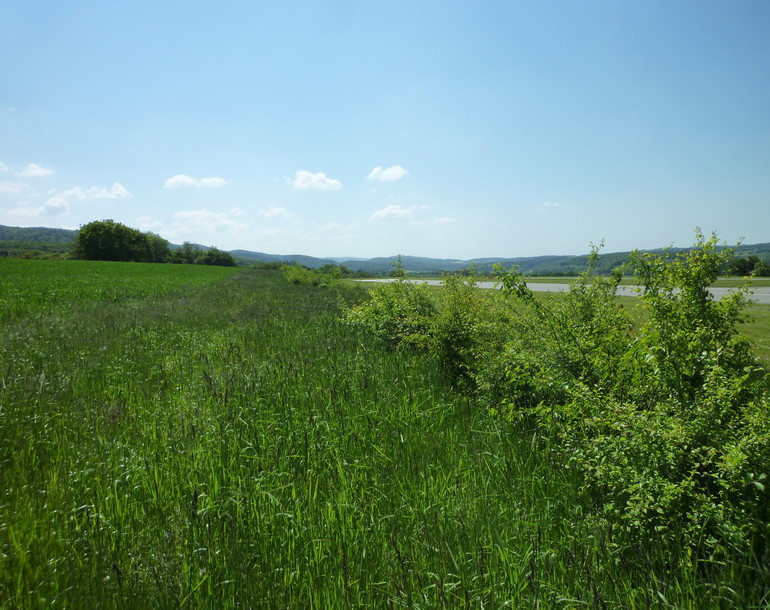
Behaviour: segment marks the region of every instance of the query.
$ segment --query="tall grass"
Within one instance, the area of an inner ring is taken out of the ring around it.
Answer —
[[[219,270],[203,278],[185,267],[33,261],[14,277],[0,260],[6,295],[25,293],[25,285],[57,293],[44,302],[6,297],[0,374],[0,608],[75,607],[300,607],[304,608],[393,607],[727,607],[744,598],[718,582],[729,570],[705,580],[687,560],[615,550],[606,524],[588,514],[574,499],[582,476],[562,466],[551,446],[524,423],[495,418],[455,391],[428,354],[385,350],[339,320],[339,302],[356,294],[290,284],[277,273]],[[86,280],[69,291],[54,280],[74,272]],[[111,282],[122,273],[126,284],[111,297]]]

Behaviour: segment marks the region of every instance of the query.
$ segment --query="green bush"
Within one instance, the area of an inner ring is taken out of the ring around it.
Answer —
[[[369,299],[351,308],[347,314],[347,321],[353,325],[361,327],[371,332],[374,338],[391,347],[407,346],[416,347],[427,347],[431,341],[431,325],[436,312],[436,305],[430,297],[426,286],[412,283],[400,276],[396,281],[378,284],[371,290]]]
[[[632,260],[641,288],[639,305],[644,309],[641,326],[634,330],[629,315],[615,295],[623,269],[608,276],[597,275],[598,248],[593,247],[588,267],[563,295],[553,298],[535,296],[517,270],[496,269],[503,299],[499,302],[484,297],[474,288],[475,278],[447,277],[440,291],[407,282],[401,273],[397,281],[375,287],[369,300],[350,309],[347,320],[364,327],[387,344],[415,346],[435,353],[455,379],[470,379],[477,398],[491,409],[534,429],[536,437],[558,454],[565,467],[583,475],[582,495],[590,514],[607,525],[612,544],[619,548],[635,548],[663,544],[686,549],[696,561],[738,561],[755,565],[754,574],[768,581],[770,577],[762,562],[770,550],[770,498],[765,486],[770,456],[770,402],[767,379],[738,330],[747,301],[745,290],[739,289],[717,301],[708,289],[733,253],[697,232],[693,249],[674,255],[633,253]]]
[[[585,273],[564,298],[549,306],[535,300],[518,274],[500,271],[504,292],[524,306],[523,320],[500,356],[506,373],[496,390],[509,416],[530,416],[545,435],[557,437],[567,464],[584,474],[586,500],[615,527],[615,540],[620,544],[684,543],[695,556],[716,559],[745,555],[746,548],[754,548],[756,559],[768,550],[768,498],[764,483],[770,458],[770,445],[767,380],[737,329],[747,297],[741,289],[717,301],[707,289],[732,252],[717,247],[716,236],[707,240],[698,232],[694,249],[673,256],[634,253],[632,259],[643,290],[639,298],[646,311],[646,322],[634,334],[614,295],[619,278],[598,278]]]
[[[575,388],[621,388],[622,376],[618,373],[626,367],[625,353],[631,340],[630,318],[614,296],[622,275],[620,270],[608,277],[593,274],[599,258],[598,248],[594,247],[589,258],[589,266],[560,298],[553,300],[540,299],[527,287],[525,277],[514,268],[507,271],[498,266],[496,270],[506,302],[509,322],[502,351],[488,355],[487,363],[479,369],[479,384],[493,393],[495,400],[509,410],[525,411],[541,404],[559,403],[568,400]]]
[[[289,264],[280,266],[285,278],[293,284],[328,287],[337,284],[345,275],[346,270],[344,266],[339,266],[330,264],[314,270],[297,264]]]

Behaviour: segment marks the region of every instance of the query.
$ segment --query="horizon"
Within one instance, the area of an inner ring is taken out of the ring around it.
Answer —
[[[506,258],[583,254],[603,240],[606,252],[691,246],[697,227],[729,244],[770,242],[770,54],[770,3],[754,0],[735,3],[655,0],[636,4],[555,0],[535,5],[494,0],[480,7],[452,0],[445,3],[361,5],[344,0],[317,0],[265,6],[233,0],[214,6],[201,2],[106,4],[88,0],[54,6],[10,0],[0,27],[0,52],[10,60],[0,95],[0,225],[75,229],[95,219],[109,218],[180,244],[187,240],[230,251],[289,252],[326,259],[328,252],[348,252],[350,259],[389,257],[395,251],[421,257],[468,260],[510,251]]]
[[[515,255],[498,256],[486,255],[467,258],[462,258],[447,256],[433,257],[416,255],[402,252],[373,257],[338,256],[334,255],[328,256],[323,255],[319,256],[296,253],[283,253],[258,250],[251,250],[243,248],[225,249],[213,244],[206,244],[192,240],[185,240],[196,246],[206,248],[213,247],[231,253],[240,251],[252,254],[264,254],[269,256],[290,257],[298,257],[302,256],[322,260],[329,260],[339,263],[359,261],[364,262],[379,259],[414,258],[422,258],[453,261],[460,263],[483,259],[489,259],[496,260],[542,258],[551,257],[555,258],[578,257],[587,256],[590,252],[590,248],[583,252],[575,253],[552,253],[528,256],[522,255]],[[649,248],[636,248],[608,251],[603,246],[599,248],[600,256],[618,254],[626,254],[634,251],[653,252],[668,249],[680,250],[689,248],[694,245],[691,243],[687,245],[679,246],[674,244]],[[719,247],[736,248],[743,246],[749,247],[770,244],[770,242],[745,242],[730,244],[720,240]],[[62,229],[58,227],[39,226],[27,227],[10,226],[0,223],[0,227],[6,227],[16,229],[60,230],[77,231],[77,229]],[[180,247],[182,244],[169,241],[169,246]]]

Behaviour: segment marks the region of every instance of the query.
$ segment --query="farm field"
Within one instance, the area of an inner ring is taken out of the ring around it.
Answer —
[[[584,474],[565,462],[558,443],[527,418],[506,417],[457,385],[431,350],[384,348],[367,331],[345,321],[345,309],[367,297],[366,290],[341,284],[328,288],[290,284],[280,272],[195,266],[0,259],[2,344],[0,363],[0,608],[75,607],[305,607],[309,608],[444,607],[610,607],[639,608],[764,607],[768,600],[768,575],[746,558],[721,555],[712,561],[669,537],[664,544],[619,543],[611,523],[585,499]],[[756,335],[767,337],[767,319],[756,314]]]

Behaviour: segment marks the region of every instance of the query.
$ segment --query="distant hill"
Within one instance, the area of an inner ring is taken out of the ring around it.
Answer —
[[[271,262],[278,262],[287,264],[292,263],[302,265],[311,268],[317,268],[329,264],[338,264],[337,259],[327,258],[319,258],[303,255],[278,255],[242,250],[233,250],[229,253],[237,260],[250,263]]]
[[[25,252],[39,252],[45,254],[63,254],[69,251],[70,245],[77,231],[71,230],[40,227],[28,228],[13,227],[0,225],[0,253],[4,252],[11,255],[19,255]]]
[[[486,273],[492,271],[493,264],[498,263],[506,268],[517,266],[522,273],[529,275],[540,275],[567,276],[576,274],[586,269],[588,255],[551,255],[534,257],[495,258],[491,257],[463,260],[408,256],[401,256],[401,263],[408,272],[421,275],[460,271],[474,264],[479,272]],[[353,271],[363,271],[378,275],[388,275],[399,257],[395,255],[390,257],[381,257],[369,259],[337,257],[319,258],[303,255],[280,255],[244,250],[230,250],[230,254],[241,264],[270,263],[295,263],[314,269],[330,264],[341,264]],[[15,255],[27,251],[35,251],[45,253],[66,253],[77,231],[40,227],[30,228],[13,227],[0,225],[0,252]],[[609,273],[615,268],[629,261],[630,252],[602,253],[597,268],[598,273]],[[770,261],[770,242],[737,246],[736,257],[756,256],[761,259]],[[671,253],[686,249],[670,249]],[[181,246],[170,244],[171,249]],[[205,250],[206,246],[198,246]]]

